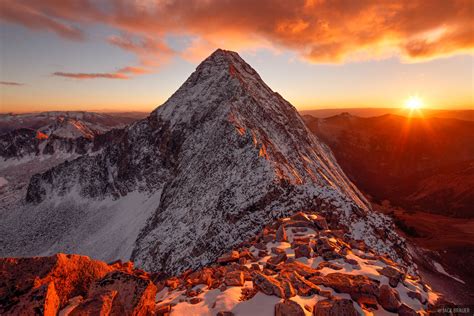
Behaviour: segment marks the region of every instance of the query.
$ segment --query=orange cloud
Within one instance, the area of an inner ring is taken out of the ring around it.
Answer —
[[[112,36],[107,39],[109,43],[136,54],[143,64],[160,64],[177,53],[190,58],[195,54],[203,54],[203,50],[212,50],[219,46],[230,49],[252,49],[264,47],[293,50],[303,57],[314,62],[340,62],[361,58],[369,59],[397,55],[406,60],[413,61],[463,53],[472,53],[474,48],[472,0],[402,0],[384,1],[362,0],[258,0],[211,0],[201,1],[179,0],[155,1],[150,0],[132,1],[120,0],[95,2],[84,0],[69,1],[49,0],[37,1],[33,0],[10,1],[12,8],[3,12],[1,17],[8,21],[22,24],[31,28],[37,27],[52,30],[62,36],[75,34],[71,25],[91,23],[105,24],[126,35]],[[167,36],[187,36],[197,39],[187,48],[179,52],[173,52],[163,40]],[[446,30],[439,36],[431,36],[439,29]],[[34,18],[32,23],[27,18],[31,14]]]
[[[145,74],[151,72],[148,70],[140,67],[128,66],[123,68],[122,68],[117,71],[119,73],[129,73],[138,75],[139,74]]]
[[[128,79],[130,78],[126,75],[121,73],[74,73],[58,72],[54,72],[53,75],[56,76],[72,78],[77,79],[95,79],[99,78],[112,79]]]
[[[3,20],[20,24],[32,30],[47,30],[52,31],[63,37],[74,40],[82,40],[84,37],[82,31],[75,27],[62,22],[55,19],[42,12],[40,8],[35,8],[34,6],[23,4],[19,1],[12,1],[6,0],[1,4],[0,19]]]

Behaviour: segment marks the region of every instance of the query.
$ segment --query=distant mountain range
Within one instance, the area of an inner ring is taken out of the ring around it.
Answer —
[[[326,118],[304,117],[309,129],[332,149],[339,164],[357,186],[377,200],[388,200],[410,208],[457,217],[474,217],[474,153],[474,122],[454,119],[444,119],[432,117],[418,118],[411,118],[390,114],[367,118],[359,117],[346,113]]]
[[[426,117],[449,118],[463,120],[474,121],[474,109],[458,110],[421,109],[417,111],[404,108],[337,108],[333,109],[324,109],[304,110],[300,111],[301,115],[310,115],[319,118],[326,118],[341,114],[342,113],[346,113],[363,118],[366,118],[390,114],[408,117],[415,117],[419,118]]]

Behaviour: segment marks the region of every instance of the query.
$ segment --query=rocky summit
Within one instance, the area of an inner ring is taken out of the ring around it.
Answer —
[[[353,240],[344,232],[329,229],[325,219],[320,214],[299,212],[290,217],[279,219],[267,225],[254,237],[243,242],[219,258],[215,262],[196,270],[189,269],[178,275],[150,274],[134,267],[131,262],[106,264],[83,256],[58,254],[51,257],[12,259],[0,259],[0,314],[5,315],[141,315],[216,315],[220,316],[245,315],[307,316],[339,315],[419,315],[432,307],[437,298],[436,294],[416,276],[407,272],[407,267],[394,262],[386,256],[377,254],[363,242]]]
[[[131,260],[139,267],[149,271],[163,271],[174,273],[205,266],[238,244],[253,237],[266,224],[277,218],[290,215],[299,209],[319,211],[335,225],[331,228],[343,230],[355,240],[362,240],[378,253],[386,253],[397,262],[409,262],[404,240],[395,233],[388,217],[372,212],[363,196],[344,174],[331,153],[308,129],[294,107],[266,85],[254,69],[235,52],[217,50],[199,65],[196,70],[170,98],[147,117],[121,130],[105,133],[99,147],[31,177],[26,196],[0,218],[0,234],[3,239],[0,249],[1,256],[33,256],[63,252],[84,254],[100,260]],[[311,251],[303,246],[298,252],[304,255]]]

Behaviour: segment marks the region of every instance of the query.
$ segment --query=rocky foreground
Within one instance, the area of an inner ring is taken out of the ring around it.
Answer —
[[[436,301],[438,296],[417,277],[406,273],[406,269],[384,256],[376,255],[362,242],[348,239],[343,231],[329,230],[325,219],[316,214],[307,214],[299,212],[289,218],[281,219],[264,228],[260,234],[220,258],[213,264],[196,271],[187,271],[178,276],[168,276],[158,273],[150,274],[142,270],[134,268],[132,262],[107,264],[84,256],[60,254],[49,257],[19,258],[0,258],[0,315],[7,315],[188,315],[362,315],[366,314],[385,315],[420,315]]]

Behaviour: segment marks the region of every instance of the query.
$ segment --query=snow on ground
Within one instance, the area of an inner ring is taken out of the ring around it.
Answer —
[[[243,315],[274,315],[275,305],[284,300],[276,296],[267,295],[259,291],[256,295],[246,301],[242,295],[244,289],[250,289],[254,287],[253,281],[246,281],[243,286],[229,286],[222,288],[209,289],[206,285],[197,285],[191,288],[199,293],[196,297],[199,302],[195,304],[191,303],[192,298],[188,297],[185,290],[181,289],[172,290],[166,286],[156,295],[157,307],[171,304],[171,316],[183,315],[187,316],[196,315],[215,315],[220,311],[230,311],[236,316]],[[302,238],[309,238],[314,241],[331,232],[326,230],[322,235],[315,230],[308,228],[304,229],[299,228],[296,235],[292,228],[286,228],[288,242],[280,242],[272,241],[266,242],[266,250],[272,255],[272,247],[284,250],[287,256],[287,260],[295,260],[318,271],[323,276],[333,273],[340,273],[354,275],[362,275],[378,282],[380,286],[389,284],[389,278],[378,272],[384,268],[396,263],[390,263],[369,250],[365,251],[354,248],[348,251],[344,258],[329,260],[325,260],[320,256],[316,254],[310,258],[302,257],[295,259],[295,251],[290,247],[295,237]],[[394,289],[400,294],[400,302],[417,312],[424,313],[428,303],[434,304],[438,298],[438,294],[433,292],[427,285],[423,285],[419,278],[406,274]],[[313,315],[310,310],[318,301],[328,299],[320,295],[315,294],[308,296],[297,295],[290,298],[302,307],[305,315],[309,316]],[[257,260],[243,264],[249,269],[253,263],[259,264],[261,269],[265,268],[267,262],[273,255],[259,257],[258,253],[263,248],[252,246],[248,249]],[[354,308],[362,315],[397,315],[389,312],[379,305],[376,310],[364,307],[353,301]],[[351,295],[344,293],[339,293],[330,287],[318,285],[321,290],[330,292],[332,297],[337,298],[351,299]],[[409,292],[420,294],[421,301],[409,296]],[[336,265],[334,269],[330,267],[317,267],[322,263]],[[329,241],[335,244],[339,242],[336,237],[330,237]],[[355,260],[358,264],[351,264],[345,261]],[[273,276],[278,278],[278,272]]]
[[[433,261],[433,264],[437,271],[461,283],[465,284],[466,283],[462,280],[450,274],[444,269],[442,265],[437,262]]]

